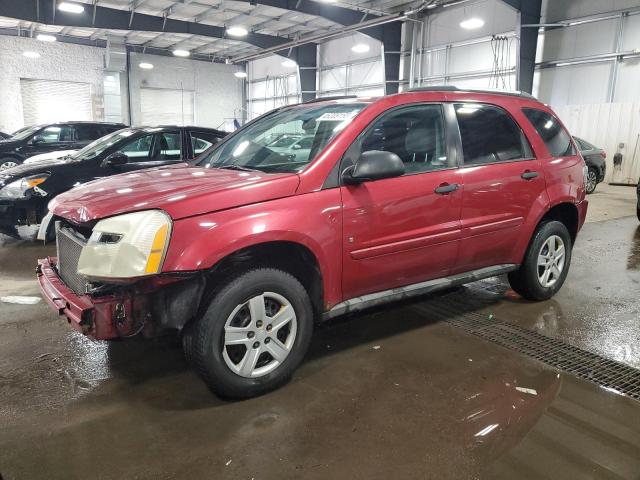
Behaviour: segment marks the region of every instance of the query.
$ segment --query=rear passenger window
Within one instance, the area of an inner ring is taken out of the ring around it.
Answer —
[[[214,134],[209,132],[201,132],[193,131],[190,133],[193,152],[195,156],[199,155],[211,146],[216,143],[221,139]]]
[[[96,125],[76,125],[76,133],[78,141],[92,141],[98,139],[104,135],[101,127]]]
[[[396,153],[404,163],[406,174],[420,173],[444,168],[448,168],[447,153],[445,138],[443,113],[441,105],[416,105],[398,109],[385,114],[377,120],[361,140],[360,154],[368,151],[377,150]]]
[[[523,110],[525,115],[539,134],[553,157],[559,157],[575,155],[576,153],[569,135],[564,129],[556,118],[547,112],[535,109],[528,108]]]
[[[511,161],[515,161],[532,157],[530,148],[519,126],[505,110],[495,106],[471,103],[469,104],[456,104],[455,109],[460,131],[465,165],[472,165]]]

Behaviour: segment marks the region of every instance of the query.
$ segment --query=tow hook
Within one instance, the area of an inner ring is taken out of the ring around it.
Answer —
[[[125,307],[123,303],[118,303],[115,305],[114,314],[114,322],[115,320],[117,326],[119,327],[123,326],[126,322],[126,311]]]

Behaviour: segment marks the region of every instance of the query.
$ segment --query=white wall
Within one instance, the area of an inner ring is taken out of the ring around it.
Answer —
[[[298,66],[284,66],[285,57],[277,55],[270,56],[251,61],[248,64],[247,116],[251,119],[280,106],[298,103],[301,97]]]
[[[140,123],[141,116],[140,101],[140,88],[154,88],[193,91],[195,99],[195,123],[199,126],[204,126],[214,128],[222,128],[236,117],[240,122],[242,118],[243,80],[235,77],[233,73],[239,70],[238,66],[220,64],[177,58],[137,54],[133,53],[130,60],[131,68],[130,76],[132,124],[136,125]],[[139,68],[140,62],[146,62],[154,64],[153,70],[144,70]]]
[[[20,85],[20,78],[81,82],[90,83],[94,100],[94,120],[103,119],[102,104],[102,87],[103,77],[102,73],[104,49],[77,45],[57,43],[47,43],[19,37],[0,36],[0,130],[12,132],[24,126]],[[25,58],[22,53],[28,50],[40,53],[40,59]]]

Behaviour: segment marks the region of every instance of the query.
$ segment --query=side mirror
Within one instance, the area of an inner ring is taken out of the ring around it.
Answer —
[[[343,173],[343,180],[345,184],[357,184],[365,182],[401,176],[405,173],[405,169],[404,164],[398,155],[392,152],[373,150],[363,153],[355,165],[347,169]]]
[[[37,137],[33,137],[30,143],[33,145],[39,145],[44,143],[44,139],[42,137],[36,136]]]
[[[123,165],[128,163],[129,159],[127,155],[121,152],[115,152],[104,159],[101,165],[103,167],[115,167]]]

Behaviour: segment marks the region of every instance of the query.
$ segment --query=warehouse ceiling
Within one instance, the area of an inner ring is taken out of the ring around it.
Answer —
[[[107,40],[143,48],[169,50],[179,49],[218,59],[231,58],[259,52],[261,48],[273,43],[289,41],[311,33],[316,34],[328,33],[339,27],[425,5],[434,1],[386,0],[311,1],[307,0],[274,0],[262,2],[231,0],[84,0],[73,2],[83,4],[84,12],[75,15],[87,17],[78,24],[65,26],[61,18],[74,18],[74,14],[51,10],[52,0],[33,0],[33,11],[41,15],[44,8],[49,8],[57,25],[46,24],[30,20],[27,14],[13,18],[0,15],[0,32],[24,36],[35,36],[39,33],[55,34],[60,40],[81,39],[98,44]],[[196,24],[203,29],[209,26],[224,29],[233,26],[243,26],[249,33],[249,37],[234,37],[225,34],[218,38],[205,34],[181,33],[165,31],[166,21],[173,20]],[[95,9],[113,9],[126,13],[122,29],[100,28],[99,16],[93,13]],[[136,28],[148,15],[160,20],[157,28]],[[30,0],[2,0],[8,10],[14,1],[26,2],[15,8],[21,8]],[[440,0],[439,4],[451,3],[453,0]]]

